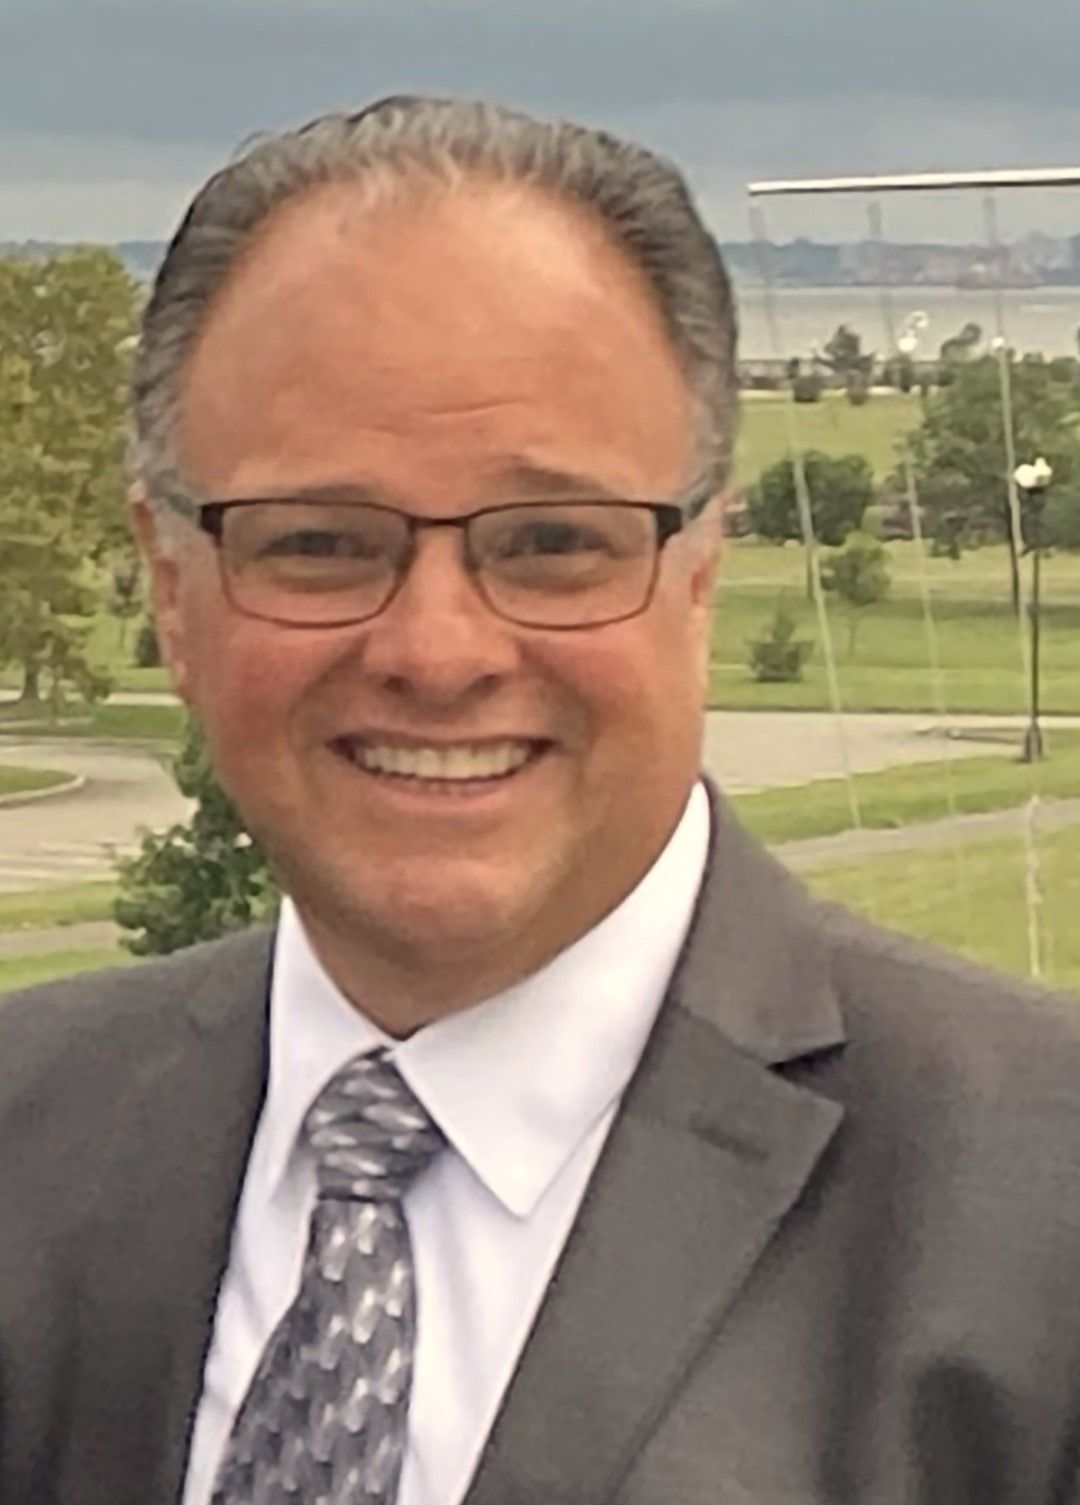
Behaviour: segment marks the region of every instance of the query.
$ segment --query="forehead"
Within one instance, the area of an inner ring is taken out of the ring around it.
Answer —
[[[643,276],[585,211],[528,190],[473,183],[448,191],[410,194],[371,204],[349,187],[329,187],[285,207],[256,237],[210,310],[186,372],[182,395],[181,450],[195,480],[212,485],[254,484],[262,470],[286,464],[305,473],[296,480],[343,479],[361,441],[369,461],[440,467],[508,447],[541,465],[600,465],[616,485],[620,470],[681,468],[690,442],[689,399],[677,359]]]

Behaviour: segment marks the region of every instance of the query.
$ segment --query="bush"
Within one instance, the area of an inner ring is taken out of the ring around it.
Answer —
[[[874,501],[874,477],[869,463],[863,455],[831,456],[816,450],[807,450],[801,458],[808,492],[814,533],[819,542],[829,546],[841,545],[849,533],[858,527],[867,507]],[[798,502],[797,472],[793,459],[785,458],[768,467],[745,495],[751,528],[762,538],[772,541],[801,541],[802,531]]]
[[[792,391],[795,402],[808,403],[818,402],[821,398],[825,384],[823,377],[816,373],[799,375],[792,384]]]
[[[135,667],[144,668],[159,667],[162,662],[156,628],[152,621],[147,620],[141,624],[135,639],[133,651],[133,659]]]
[[[1066,485],[1060,488],[1051,488],[1045,510],[1042,530],[1044,542],[1072,551],[1080,550],[1080,487]]]
[[[869,401],[871,393],[869,376],[860,372],[850,373],[846,383],[846,391],[849,402],[854,406],[863,406]]]
[[[122,942],[135,955],[163,954],[243,928],[271,916],[280,897],[264,859],[243,826],[236,811],[214,778],[195,724],[190,722],[185,741],[173,764],[175,781],[183,794],[197,802],[191,821],[174,825],[164,833],[144,835],[139,854],[120,863],[120,891],[113,911],[119,927],[133,933]]]
[[[833,592],[847,605],[849,612],[849,630],[848,657],[854,659],[858,621],[862,611],[884,599],[888,593],[890,585],[887,553],[885,547],[866,532],[852,532],[843,547],[833,550],[821,569],[821,580],[824,590]]]
[[[758,683],[781,683],[796,682],[802,680],[803,668],[812,651],[811,641],[795,638],[795,622],[788,612],[781,607],[774,614],[766,635],[749,641],[749,665],[754,678]]]

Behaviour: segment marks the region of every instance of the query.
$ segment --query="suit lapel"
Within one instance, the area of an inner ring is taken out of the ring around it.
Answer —
[[[192,1061],[178,1062],[172,1081],[178,1107],[188,1104],[194,1120],[174,1161],[184,1193],[175,1204],[173,1235],[181,1241],[188,1281],[187,1312],[177,1327],[165,1418],[162,1499],[178,1499],[183,1486],[193,1423],[202,1387],[204,1365],[212,1333],[218,1295],[229,1254],[234,1223],[250,1149],[266,1089],[268,1069],[268,1015],[272,935],[261,931],[236,955],[225,979],[227,1004],[219,990],[223,979],[215,976],[214,985],[193,1002],[192,1016],[203,1037],[195,1068],[197,1082],[192,1081]],[[217,1134],[205,1132],[216,1116]],[[207,1115],[200,1129],[200,1110]]]
[[[248,1152],[264,1091],[270,936],[262,931],[226,942],[159,975],[163,996],[153,1014],[168,1032],[132,1071],[96,1203],[102,1212],[83,1255],[88,1299],[83,1311],[85,1351],[98,1357],[83,1389],[79,1446],[83,1469],[110,1501],[177,1500],[183,1481],[191,1428]],[[109,1468],[122,1465],[124,1472],[109,1483]],[[131,1409],[131,1396],[144,1398],[137,1412]]]
[[[702,1347],[716,1331],[785,1213],[794,1205],[843,1115],[838,1105],[785,1080],[773,1066],[842,1042],[842,1026],[807,901],[799,887],[739,830],[710,786],[714,828],[710,860],[691,932],[654,1033],[609,1138],[464,1505],[589,1505],[610,1498],[645,1437],[677,1391]]]

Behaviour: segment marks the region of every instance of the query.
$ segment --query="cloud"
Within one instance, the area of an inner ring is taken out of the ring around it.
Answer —
[[[166,233],[201,180],[247,135],[402,89],[482,95],[620,130],[673,155],[686,169],[723,234],[744,234],[743,183],[759,176],[1060,163],[1075,155],[1080,138],[1074,59],[1080,55],[1080,5],[1071,0],[855,0],[270,0],[0,0],[0,236],[37,233],[156,235]]]
[[[771,100],[793,103],[879,93],[949,101],[996,101],[1003,111],[1018,104],[1068,104],[1075,96],[1075,59],[1080,53],[1080,9],[1073,0],[1038,0],[1035,6],[987,0],[739,0],[710,4],[685,0],[402,0],[193,0],[165,5],[147,0],[13,0],[18,9],[0,23],[0,128],[140,135],[143,139],[228,143],[254,130],[403,88],[474,92],[595,118],[654,108]]]

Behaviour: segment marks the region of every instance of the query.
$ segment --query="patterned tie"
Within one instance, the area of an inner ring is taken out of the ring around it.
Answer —
[[[415,1295],[412,1250],[400,1202],[407,1187],[446,1142],[383,1051],[352,1059],[329,1083],[308,1112],[303,1129],[316,1158],[318,1191],[298,1295],[270,1337],[234,1426],[218,1474],[211,1505],[391,1505],[396,1498],[404,1448],[415,1336]]]

